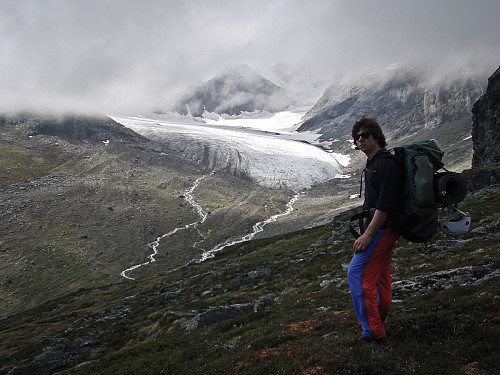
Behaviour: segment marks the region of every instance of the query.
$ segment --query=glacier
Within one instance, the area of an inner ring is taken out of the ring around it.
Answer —
[[[262,187],[300,191],[320,183],[336,178],[343,178],[342,169],[349,160],[348,156],[328,152],[310,143],[320,134],[300,133],[294,131],[304,112],[295,110],[273,114],[260,112],[243,114],[239,116],[223,116],[205,113],[204,117],[197,118],[170,113],[127,116],[109,116],[117,122],[146,137],[163,143],[211,171],[227,171],[236,175],[248,178]]]

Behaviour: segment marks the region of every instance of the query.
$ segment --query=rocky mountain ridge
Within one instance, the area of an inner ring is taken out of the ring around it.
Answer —
[[[485,90],[486,77],[457,77],[452,80],[430,83],[426,81],[426,74],[414,68],[405,69],[397,68],[380,75],[373,74],[357,84],[333,83],[317,103],[304,117],[298,131],[312,131],[319,134],[319,142],[324,148],[352,152],[351,125],[363,115],[375,117],[381,125],[391,147],[426,138],[436,138],[443,146],[447,154],[445,162],[460,165],[470,165],[472,156],[472,144],[470,136],[472,127],[472,119],[471,110],[474,103]]]

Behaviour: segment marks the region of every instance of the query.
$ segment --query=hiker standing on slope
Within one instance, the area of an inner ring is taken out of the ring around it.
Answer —
[[[399,237],[396,216],[400,209],[402,200],[401,195],[402,177],[398,163],[393,157],[383,157],[390,153],[385,148],[387,144],[381,128],[376,119],[364,116],[352,127],[352,134],[356,148],[362,151],[368,158],[365,170],[365,190],[363,210],[371,212],[364,222],[364,227],[353,245],[354,254],[347,271],[348,281],[356,315],[363,328],[363,339],[380,343],[384,343],[386,334],[384,329],[392,300],[391,275],[392,248]]]

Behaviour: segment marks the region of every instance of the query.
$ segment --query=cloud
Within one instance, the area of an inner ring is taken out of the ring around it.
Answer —
[[[226,66],[245,63],[258,68],[268,68],[279,62],[300,66],[326,79],[335,75],[354,75],[365,69],[380,69],[392,63],[411,63],[423,61],[434,67],[435,74],[453,67],[471,66],[475,69],[485,68],[494,71],[500,63],[500,25],[497,21],[500,5],[497,0],[445,0],[373,1],[313,0],[307,2],[296,0],[182,0],[2,0],[0,7],[0,110],[15,110],[24,108],[96,111],[132,111],[171,103],[187,87],[209,79]]]

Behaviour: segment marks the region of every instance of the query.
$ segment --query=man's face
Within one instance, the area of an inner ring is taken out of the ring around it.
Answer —
[[[373,138],[373,136],[364,128],[362,128],[357,132],[356,137],[356,144],[358,148],[366,154],[371,154],[375,152],[378,148],[378,144],[377,140]]]

